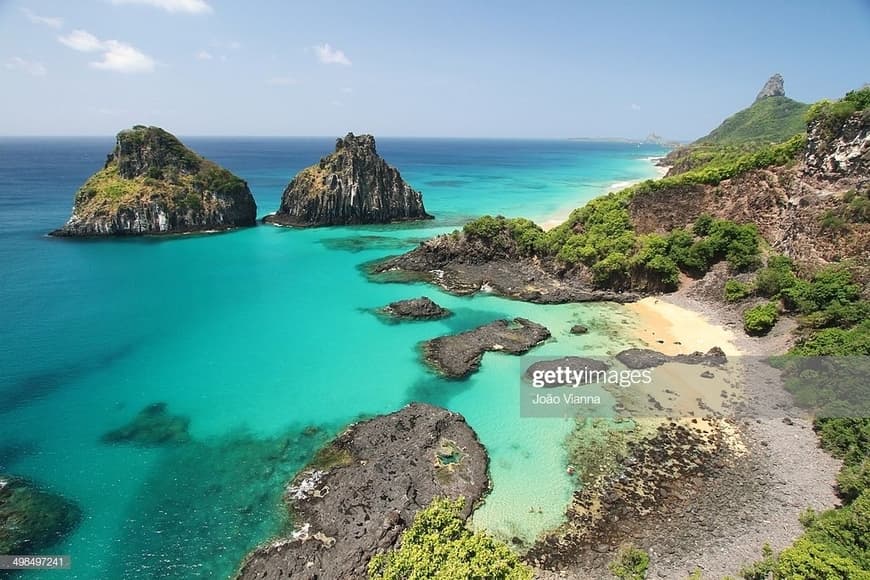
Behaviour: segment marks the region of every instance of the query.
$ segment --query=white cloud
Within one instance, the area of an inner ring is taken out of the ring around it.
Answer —
[[[47,75],[47,70],[42,63],[31,61],[15,56],[16,57],[9,58],[5,64],[5,68],[12,70],[16,70],[21,71],[32,76],[39,77]]]
[[[634,111],[638,111],[642,109],[641,108],[640,105],[634,103],[630,105],[630,109]]]
[[[204,0],[110,0],[113,4],[117,5],[134,4],[150,6],[164,10],[170,13],[185,13],[196,14],[211,13],[214,9]]]
[[[102,54],[102,60],[89,63],[92,67],[97,69],[114,71],[124,73],[131,73],[150,72],[154,70],[155,64],[154,60],[134,47],[125,43],[113,40],[109,40],[104,43],[107,50]]]
[[[205,50],[201,50],[196,53],[195,57],[199,60],[211,60],[215,57],[209,52]]]
[[[325,44],[315,46],[314,49],[317,56],[321,63],[328,64],[338,64],[347,66],[351,66],[352,63],[342,50],[336,49],[326,42]]]
[[[107,70],[125,73],[131,73],[150,72],[154,70],[156,64],[154,60],[129,44],[115,40],[101,40],[89,32],[80,29],[72,31],[69,35],[57,37],[59,41],[72,49],[82,52],[101,52],[101,59],[90,63],[91,67],[103,70]]]
[[[274,86],[289,86],[298,84],[296,80],[292,77],[286,76],[275,76],[267,79],[266,84]]]
[[[63,19],[58,17],[46,17],[38,15],[26,8],[22,8],[21,11],[27,18],[30,22],[47,26],[51,28],[58,29],[62,28],[63,24]]]
[[[345,87],[341,89],[341,92],[347,94],[351,94],[353,93],[353,89],[350,87]]]
[[[233,41],[228,44],[228,47],[232,50],[236,50],[240,49],[242,45],[239,41]]]
[[[83,52],[93,52],[103,50],[104,43],[95,36],[84,30],[76,29],[67,35],[58,37],[58,40],[65,45],[75,50]]]

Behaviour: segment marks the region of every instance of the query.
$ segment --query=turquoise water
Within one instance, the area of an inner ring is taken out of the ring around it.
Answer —
[[[71,572],[44,574],[45,578],[177,578],[229,576],[248,549],[284,529],[280,497],[283,485],[324,441],[358,417],[393,411],[412,400],[429,401],[463,413],[490,451],[493,492],[475,516],[475,524],[507,539],[531,540],[538,532],[558,524],[570,494],[562,441],[572,425],[559,419],[520,419],[516,389],[519,359],[487,354],[480,372],[464,382],[444,381],[421,366],[417,345],[422,340],[471,328],[497,318],[522,315],[547,325],[556,337],[537,352],[563,354],[576,349],[600,352],[615,347],[612,329],[621,313],[609,305],[534,306],[487,296],[456,298],[429,286],[369,283],[358,267],[367,261],[411,248],[417,240],[448,230],[471,216],[493,213],[544,220],[603,191],[610,183],[650,177],[655,173],[646,158],[663,153],[659,148],[563,141],[381,140],[378,148],[424,196],[426,208],[439,219],[417,226],[293,230],[264,226],[218,235],[115,241],[54,240],[43,235],[66,220],[75,188],[106,158],[112,139],[22,140],[0,139],[0,466],[0,472],[26,476],[80,503],[86,520],[66,542],[50,551],[72,555]],[[333,143],[326,139],[188,139],[186,143],[250,181],[261,215],[276,209],[282,188],[298,169],[317,160]],[[100,443],[101,434],[130,420],[144,406],[161,401],[190,419],[193,444],[152,449]],[[390,301],[426,294],[458,314],[443,321],[399,325],[383,323],[369,311]],[[575,338],[566,331],[575,320],[593,324],[593,333]]]

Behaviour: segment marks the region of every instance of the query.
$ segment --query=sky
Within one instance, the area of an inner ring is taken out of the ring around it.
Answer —
[[[870,81],[870,0],[687,0],[683,1],[419,0],[0,0],[0,135],[110,135],[135,124],[159,125],[178,135],[329,136],[368,132],[377,136],[535,138],[596,137],[642,138],[652,131],[669,139],[690,140],[706,134],[727,116],[750,104],[770,74],[783,74],[787,96],[806,102],[837,97]]]

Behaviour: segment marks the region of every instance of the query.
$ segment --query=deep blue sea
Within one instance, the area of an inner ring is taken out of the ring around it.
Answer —
[[[0,139],[0,474],[24,476],[79,503],[85,520],[64,543],[48,551],[73,557],[70,572],[29,573],[26,578],[228,578],[248,549],[287,529],[281,498],[283,486],[326,440],[357,418],[393,411],[413,400],[429,401],[463,413],[491,454],[492,492],[473,523],[503,538],[527,540],[559,523],[574,484],[565,472],[564,438],[573,425],[568,420],[519,418],[518,358],[487,353],[480,372],[465,382],[444,381],[421,365],[418,342],[508,316],[525,316],[548,326],[556,339],[538,348],[538,353],[605,352],[620,348],[619,319],[628,315],[612,304],[535,306],[488,296],[456,298],[427,285],[380,284],[368,281],[358,266],[371,260],[410,249],[420,240],[459,226],[466,220],[486,213],[528,217],[544,223],[621,183],[655,176],[648,158],[664,154],[660,147],[574,141],[379,139],[378,150],[424,197],[426,208],[437,220],[415,225],[294,230],[263,226],[222,234],[123,240],[67,240],[45,236],[68,219],[75,189],[103,164],[114,143],[110,138]],[[276,210],[284,186],[296,172],[332,150],[332,138],[186,138],[184,143],[250,182],[261,216]],[[127,422],[146,405],[159,402],[191,420],[192,443],[156,448],[104,444],[102,434]],[[385,324],[370,311],[391,301],[425,294],[458,314],[441,322]],[[588,335],[571,336],[567,329],[579,320],[593,329]]]

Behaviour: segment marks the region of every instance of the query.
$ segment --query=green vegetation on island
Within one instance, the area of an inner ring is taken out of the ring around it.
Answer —
[[[461,498],[454,501],[446,499],[436,499],[427,507],[416,514],[413,524],[401,536],[400,547],[373,557],[369,564],[369,577],[373,580],[404,580],[477,578],[495,580],[532,580],[532,572],[511,549],[482,532],[471,532],[466,526],[460,515],[465,500]]]

